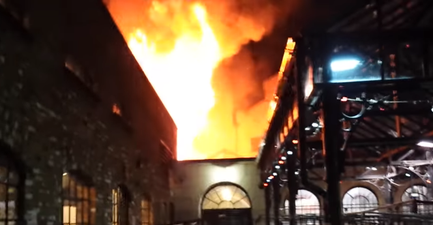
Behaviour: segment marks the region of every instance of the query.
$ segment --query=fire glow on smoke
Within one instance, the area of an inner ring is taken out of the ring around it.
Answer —
[[[273,16],[266,16],[275,8],[260,4],[261,11],[246,15],[232,12],[234,1],[215,1],[199,2],[179,0],[152,1],[138,0],[108,0],[106,4],[111,14],[127,42],[129,47],[175,122],[178,128],[177,149],[177,160],[194,159],[203,159],[211,157],[217,152],[223,149],[229,149],[241,157],[254,157],[256,151],[236,149],[231,148],[235,145],[221,134],[230,133],[229,129],[217,128],[211,124],[212,120],[209,116],[209,112],[214,108],[216,100],[212,79],[215,70],[221,61],[232,56],[238,52],[241,46],[251,40],[258,41],[273,24]],[[206,137],[199,140],[204,133]],[[245,140],[249,144],[250,137]],[[228,104],[226,108],[234,107]],[[260,18],[260,22],[254,21]]]

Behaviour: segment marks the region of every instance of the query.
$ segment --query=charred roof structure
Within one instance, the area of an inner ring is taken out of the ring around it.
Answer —
[[[433,111],[433,2],[426,0],[374,1],[333,26],[325,33],[306,33],[294,39],[295,47],[289,49],[288,56],[283,59],[284,69],[275,95],[276,107],[257,159],[268,204],[266,208],[267,225],[272,214],[277,225],[279,221],[280,189],[289,188],[289,221],[294,225],[298,219],[296,205],[296,193],[300,187],[308,189],[325,199],[322,207],[328,224],[338,225],[364,217],[362,224],[385,223],[415,221],[431,224],[433,211],[425,212],[426,216],[415,216],[416,209],[431,207],[432,202],[413,197],[411,202],[399,202],[389,194],[384,205],[369,211],[342,214],[342,201],[340,195],[340,183],[347,179],[380,180],[384,194],[391,193],[400,180],[407,178],[416,179],[431,192],[432,161]],[[379,173],[359,173],[349,177],[346,173],[346,169],[353,166],[362,166],[374,171],[379,167],[385,168]],[[317,179],[326,181],[326,190],[314,183]],[[324,175],[315,173],[315,168],[324,168]],[[412,206],[410,211],[401,211],[408,203]],[[425,200],[433,200],[430,195]]]

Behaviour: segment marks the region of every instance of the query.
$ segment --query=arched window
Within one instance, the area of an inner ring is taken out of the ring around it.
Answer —
[[[153,225],[154,223],[152,204],[149,198],[144,198],[141,202],[141,225]]]
[[[0,225],[9,224],[7,225],[14,224],[18,224],[19,219],[18,216],[17,204],[18,200],[18,192],[19,176],[17,172],[11,164],[9,160],[1,155],[0,158]]]
[[[90,225],[95,224],[96,200],[96,195],[95,190],[90,184],[89,180],[77,175],[64,172],[62,182],[63,218],[63,225],[76,225],[74,224]]]
[[[404,194],[402,195],[401,199],[403,202],[406,201],[413,200],[428,201],[428,194],[427,196],[428,191],[427,187],[426,187],[422,185],[413,185],[405,190]]]
[[[422,185],[414,185],[406,189],[401,198],[401,202],[406,202],[411,200],[424,201],[428,201],[428,188]],[[430,205],[418,204],[417,203],[416,213],[421,214],[430,214],[431,212],[432,207]],[[407,205],[403,206],[403,212],[405,213],[409,213],[414,212],[414,210],[413,205]]]
[[[209,209],[234,209],[251,208],[251,203],[245,191],[235,185],[229,184],[223,184],[215,187],[208,191],[204,197],[202,204],[202,209],[206,210]]]
[[[296,203],[295,201],[296,207],[296,214],[299,215],[320,215],[320,205],[319,200],[316,195],[309,191],[304,189],[299,189],[296,198]],[[285,211],[288,216],[289,214],[289,200],[285,200]]]
[[[366,188],[362,187],[355,187],[347,191],[343,197],[343,209],[344,213],[347,213],[360,212],[374,209],[378,207],[378,199],[376,195],[370,190]]]
[[[128,218],[129,200],[129,196],[127,191],[126,188],[120,186],[115,189],[112,190],[112,225],[124,225],[128,224]]]

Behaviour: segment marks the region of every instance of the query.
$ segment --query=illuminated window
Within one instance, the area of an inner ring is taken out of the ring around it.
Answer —
[[[83,180],[84,179],[79,179],[71,174],[67,173],[63,174],[62,185],[63,209],[63,225],[73,225],[77,224],[88,225],[95,224],[96,200],[96,196],[95,189],[88,184],[90,183]]]
[[[4,156],[0,156],[0,223],[1,225],[5,224],[12,225],[16,224],[18,222],[17,205],[18,191],[18,187],[19,177],[17,171],[13,170],[12,166]]]
[[[429,201],[428,194],[428,188],[422,185],[413,185],[405,190],[404,194],[402,195],[401,200],[402,202],[406,202],[411,200],[424,201]],[[417,213],[422,214],[431,213],[432,206],[430,205],[426,205],[417,203],[417,210],[416,208]],[[407,205],[403,206],[403,212],[408,213],[412,212],[412,205]]]
[[[251,203],[247,195],[243,190],[238,187],[234,185],[228,184],[220,185],[213,188],[207,192],[203,200],[202,207],[203,210],[210,209],[232,209],[251,208]]]
[[[309,191],[304,189],[299,189],[296,198],[296,203],[295,201],[296,207],[296,214],[299,215],[320,215],[320,205],[319,200],[316,195]],[[287,199],[285,202],[285,210],[287,215],[289,215],[289,202]]]
[[[346,193],[343,197],[343,209],[344,213],[349,213],[366,211],[374,209],[378,207],[378,199],[374,193],[370,190],[366,188],[362,187],[354,187],[346,192]]]
[[[146,198],[141,201],[141,225],[153,225],[153,212],[152,205],[151,201],[147,198]]]
[[[112,224],[115,225],[121,225],[128,224],[128,218],[129,198],[125,195],[127,195],[127,191],[123,188],[119,187],[117,188],[112,190]]]
[[[119,220],[120,215],[119,210],[120,198],[121,193],[119,189],[119,188],[112,190],[112,224],[115,225],[119,225]]]
[[[405,190],[404,194],[402,196],[402,201],[417,200],[424,201],[428,201],[427,193],[428,191],[427,187],[420,185],[413,185]]]

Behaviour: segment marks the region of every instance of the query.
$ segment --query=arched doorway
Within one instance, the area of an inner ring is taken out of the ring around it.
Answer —
[[[364,187],[354,187],[346,192],[342,199],[344,213],[350,213],[361,212],[370,210],[374,209],[378,207],[378,199],[374,192]]]
[[[252,223],[251,202],[245,190],[243,190],[240,186],[230,183],[220,183],[211,187],[206,193],[203,198],[201,206],[203,222],[207,225],[251,225]]]
[[[304,189],[299,189],[296,198],[296,215],[312,215],[319,216],[320,214],[320,203],[318,198],[316,195],[309,191]],[[289,200],[286,200],[284,204],[285,204],[285,211],[286,215],[289,215]]]
[[[422,185],[414,185],[412,186],[407,188],[401,197],[401,202],[405,202],[413,200],[420,201],[429,201],[428,194],[428,189],[426,186]],[[419,214],[430,214],[432,209],[432,205],[426,205],[417,203],[416,211],[415,212]],[[405,213],[410,213],[414,212],[413,209],[413,205],[409,204],[408,205],[404,205],[402,209],[404,214]]]

